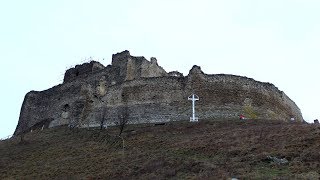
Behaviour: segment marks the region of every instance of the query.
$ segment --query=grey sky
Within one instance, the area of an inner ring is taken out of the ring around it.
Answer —
[[[310,122],[320,117],[320,112],[317,106],[320,101],[320,86],[318,82],[320,62],[320,10],[320,1],[314,0],[270,0],[266,1],[248,0],[229,0],[224,1],[204,0],[119,0],[115,1],[97,0],[53,0],[49,1],[33,0],[26,1],[11,0],[0,2],[0,28],[1,96],[1,106],[0,137],[12,134],[17,123],[22,102],[25,94],[31,90],[45,90],[61,82],[65,69],[91,57],[100,61],[105,65],[110,64],[112,54],[128,49],[132,55],[149,57],[154,56],[158,58],[158,63],[168,71],[177,70],[187,75],[193,64],[201,66],[204,72],[210,74],[220,73],[241,75],[253,78],[258,81],[271,82],[295,101],[300,108],[306,120]]]

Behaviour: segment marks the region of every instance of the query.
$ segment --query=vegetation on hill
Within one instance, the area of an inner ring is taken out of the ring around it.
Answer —
[[[320,169],[320,126],[298,123],[288,123],[276,121],[250,120],[243,121],[237,120],[224,121],[202,121],[198,123],[180,122],[174,122],[159,126],[147,125],[127,125],[122,135],[124,142],[124,150],[122,139],[118,136],[120,128],[112,127],[104,130],[94,129],[75,129],[71,130],[66,127],[60,127],[27,133],[24,137],[25,141],[21,143],[17,136],[4,141],[0,141],[0,179],[171,179],[219,179],[223,178],[278,179],[319,179]]]

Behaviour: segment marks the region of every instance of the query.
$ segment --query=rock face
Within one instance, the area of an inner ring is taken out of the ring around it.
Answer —
[[[284,92],[280,91],[272,84],[259,82],[249,78],[239,76],[220,74],[210,75],[204,74],[199,66],[194,66],[186,77],[176,71],[168,73],[157,64],[157,59],[153,58],[149,61],[142,57],[135,57],[130,55],[129,50],[112,55],[112,64],[106,67],[95,61],[76,66],[66,71],[63,83],[42,92],[32,91],[26,94],[21,110],[19,121],[15,131],[16,135],[31,128],[50,127],[65,125],[70,125],[78,127],[91,127],[100,126],[102,122],[108,125],[116,125],[120,118],[125,117],[129,123],[151,123],[184,120],[189,120],[191,113],[191,103],[186,99],[190,94],[195,93],[201,98],[197,102],[196,108],[198,119],[237,119],[239,114],[244,114],[247,118],[256,119],[274,119],[286,121],[293,117],[298,121],[304,121],[299,108]]]

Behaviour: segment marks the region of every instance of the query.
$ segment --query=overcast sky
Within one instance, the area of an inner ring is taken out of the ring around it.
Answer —
[[[193,65],[199,65],[206,74],[225,73],[246,76],[259,81],[272,83],[287,94],[300,108],[305,119],[309,122],[320,117],[319,103],[320,99],[319,71],[320,65],[320,0],[219,0],[119,0],[115,1],[99,0],[8,0],[0,2],[0,26],[1,102],[0,138],[12,134],[17,124],[21,107],[25,94],[31,90],[44,90],[62,82],[64,70],[70,67],[87,60],[91,57],[106,65],[110,64],[112,54],[128,49],[134,56],[157,57],[159,65],[168,71],[178,70],[186,76]]]

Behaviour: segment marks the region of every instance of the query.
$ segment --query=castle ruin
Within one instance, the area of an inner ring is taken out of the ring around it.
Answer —
[[[63,83],[43,91],[31,91],[27,93],[22,105],[18,124],[14,134],[16,135],[26,130],[41,127],[52,127],[64,125],[71,125],[77,127],[93,127],[100,126],[102,122],[109,126],[117,124],[120,118],[124,117],[128,119],[128,123],[152,123],[184,120],[188,121],[191,114],[190,102],[186,99],[190,94],[195,93],[202,99],[197,102],[197,113],[200,119],[208,119],[212,120],[219,119],[237,119],[239,114],[244,114],[247,118],[256,119],[268,119],[288,121],[292,117],[302,122],[303,118],[299,108],[287,95],[272,84],[260,82],[246,77],[222,74],[209,75],[202,72],[200,67],[194,65],[188,75],[184,76],[177,71],[167,73],[163,68],[158,65],[156,58],[151,58],[149,61],[143,57],[131,56],[128,50],[112,55],[112,65],[105,66],[95,61],[78,65],[66,71]]]

